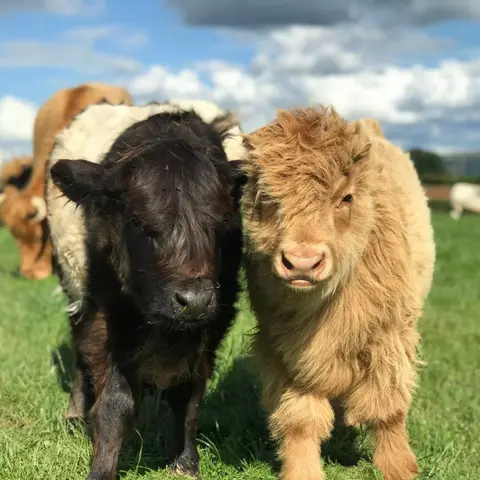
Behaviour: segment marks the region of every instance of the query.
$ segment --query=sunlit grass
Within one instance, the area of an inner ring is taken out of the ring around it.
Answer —
[[[31,282],[10,275],[18,263],[17,253],[7,231],[0,228],[0,480],[85,479],[89,468],[91,445],[83,430],[67,431],[63,421],[71,378],[71,359],[66,318],[62,309],[67,305],[61,295],[52,295],[57,283],[54,277],[44,281]],[[409,418],[409,433],[422,470],[421,479],[455,480],[480,478],[480,304],[480,216],[466,216],[457,223],[442,212],[434,215],[438,255],[435,283],[420,325],[423,339],[422,355],[427,364],[422,370],[420,383]],[[223,343],[216,372],[201,412],[199,435],[202,475],[205,480],[224,479],[266,480],[275,478],[273,447],[266,434],[264,415],[258,403],[258,390],[252,371],[254,367],[245,355],[248,343],[248,333],[255,323],[244,298],[241,312],[233,329]],[[119,464],[119,477],[123,479],[169,479],[163,468],[172,426],[168,410],[157,396],[144,398],[137,429],[125,445]],[[358,435],[337,435],[324,450],[327,476],[329,480],[381,479],[371,463],[371,443],[364,433],[358,430]]]

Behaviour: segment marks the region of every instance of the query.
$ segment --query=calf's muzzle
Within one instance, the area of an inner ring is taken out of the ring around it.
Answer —
[[[173,294],[173,301],[182,318],[192,320],[196,319],[206,312],[212,301],[214,290],[213,284],[211,280],[202,278],[196,278],[184,281],[178,285]]]

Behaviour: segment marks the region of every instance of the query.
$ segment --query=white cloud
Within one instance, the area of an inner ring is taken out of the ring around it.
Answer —
[[[33,67],[50,67],[65,68],[81,72],[94,74],[109,71],[121,73],[132,73],[139,69],[140,64],[135,59],[119,55],[109,54],[92,49],[90,45],[58,42],[47,42],[23,40],[13,40],[0,43],[0,67],[6,68]]]
[[[147,36],[142,32],[126,29],[116,25],[105,25],[103,26],[77,28],[64,32],[59,41],[42,41],[26,39],[22,40],[11,40],[0,42],[0,68],[14,68],[51,67],[64,68],[90,74],[104,73],[108,71],[119,74],[132,74],[139,70],[141,64],[135,58],[105,51],[97,45],[99,41],[109,43],[116,49],[127,49],[138,48],[147,42]]]
[[[88,75],[110,72],[115,74],[131,75],[139,70],[140,63],[136,60],[126,56],[105,53],[97,47],[98,42],[110,42],[118,46],[126,48],[138,48],[146,42],[145,33],[115,25],[104,25],[95,27],[78,28],[64,32],[59,41],[44,42],[31,40],[13,40],[0,43],[0,68],[31,68],[45,66],[75,70]],[[37,109],[32,103],[12,96],[6,96],[0,99],[0,149],[4,158],[15,154],[29,152],[32,148],[33,125]],[[57,88],[64,88],[63,84]]]
[[[412,83],[409,91],[405,99],[406,103],[410,105],[414,104],[424,109],[453,109],[455,110],[476,105],[478,108],[480,101],[480,58],[469,62],[461,62],[453,60],[443,62],[440,69],[426,69],[422,67],[416,67],[413,71],[416,76],[417,81]]]
[[[84,44],[93,45],[100,40],[106,40],[114,44],[123,48],[137,48],[141,47],[147,43],[148,38],[145,32],[132,29],[118,25],[101,25],[103,26],[85,27],[80,27],[67,31],[64,36],[71,41],[78,42]]]
[[[160,101],[172,97],[200,97],[208,93],[208,88],[201,82],[198,72],[189,69],[185,69],[176,74],[173,73],[161,65],[155,65],[150,67],[147,71],[139,75],[129,82],[128,88],[137,95],[143,98],[154,99]]]
[[[33,134],[33,129],[37,108],[33,103],[23,100],[13,96],[6,96],[0,99],[0,139],[4,142],[18,143],[31,141]]]
[[[478,48],[461,49],[447,38],[433,37],[420,28],[452,20],[480,20],[480,2],[472,0],[337,0],[333,2],[321,2],[317,0],[287,0],[273,4],[270,0],[205,0],[200,3],[195,0],[166,0],[168,5],[180,11],[186,23],[225,28],[224,32],[257,46],[257,51],[251,64],[247,67],[210,62],[214,67],[202,77],[210,99],[224,100],[227,106],[239,109],[245,128],[251,129],[272,118],[276,109],[318,103],[333,104],[347,119],[371,115],[381,121],[388,136],[405,147],[415,146],[438,147],[444,150],[455,148],[480,148],[480,61],[470,56],[478,54]],[[202,66],[192,66],[192,72],[199,70]],[[236,72],[236,78],[225,72]]]
[[[97,14],[105,10],[106,0],[2,0],[0,3],[0,14],[22,11],[42,11],[50,13],[68,15],[85,15],[89,16]]]
[[[167,0],[176,8],[180,8],[189,23],[234,27],[228,34],[252,43],[256,50],[250,65],[238,65],[213,59],[175,70],[162,65],[151,65],[138,74],[140,63],[128,55],[105,53],[103,43],[123,50],[139,48],[148,40],[143,32],[115,25],[76,28],[65,33],[59,41],[41,42],[18,40],[0,43],[0,67],[54,66],[77,70],[88,74],[114,72],[130,78],[124,83],[138,101],[163,100],[170,98],[204,98],[239,112],[244,130],[250,131],[272,119],[277,108],[287,108],[315,103],[333,104],[341,114],[350,119],[369,116],[377,118],[390,138],[406,147],[414,146],[437,147],[445,150],[457,148],[478,148],[480,141],[480,59],[455,59],[458,51],[450,39],[430,36],[417,27],[440,20],[460,18],[480,18],[480,2],[473,0],[364,0],[337,0],[333,3],[311,0],[279,2],[273,10],[270,0],[206,0],[200,3],[190,0]],[[84,8],[84,0],[54,0],[34,1],[18,0],[19,7],[29,5],[57,11]],[[10,124],[9,141],[23,142],[20,124]],[[1,147],[4,138],[0,132]]]
[[[246,128],[266,121],[265,113],[274,102],[281,99],[281,92],[276,84],[265,82],[259,82],[258,79],[248,74],[240,67],[220,62],[211,62],[198,65],[196,69],[184,69],[177,72],[173,72],[159,65],[152,66],[145,72],[137,76],[127,84],[128,90],[141,101],[155,100],[159,101],[171,98],[200,98],[209,99],[227,108],[235,109],[243,118]],[[207,82],[201,80],[203,76],[207,76]]]
[[[413,54],[434,54],[451,47],[451,42],[447,39],[431,37],[424,33],[402,28],[394,28],[387,30],[367,28],[359,23],[345,27],[327,27],[295,26],[271,30],[268,35],[262,34],[255,35],[259,40],[259,50],[253,62],[252,68],[257,72],[262,72],[263,70],[294,74],[306,73],[329,74],[364,70],[366,66],[370,68],[384,65]]]
[[[33,127],[36,114],[38,108],[32,103],[13,96],[4,96],[0,101],[0,164],[16,155],[23,154],[31,154],[32,148]]]
[[[382,123],[388,136],[406,147],[414,145],[469,147],[478,146],[478,136],[473,135],[480,123],[480,60],[446,60],[427,66],[416,64],[401,65],[397,59],[416,50],[416,44],[422,52],[436,52],[447,44],[410,30],[384,32],[357,26],[349,30],[338,27],[293,27],[271,30],[259,41],[257,53],[248,67],[217,61],[203,62],[178,71],[172,71],[158,65],[152,66],[129,83],[128,87],[139,100],[164,99],[171,97],[206,98],[239,112],[244,129],[249,131],[272,119],[277,108],[286,108],[314,103],[333,104],[345,118],[375,117]]]

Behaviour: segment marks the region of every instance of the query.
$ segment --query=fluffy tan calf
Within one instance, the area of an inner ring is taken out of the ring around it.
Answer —
[[[264,403],[269,411],[269,425],[273,438],[278,441],[282,480],[324,480],[319,456],[321,442],[330,436],[334,418],[331,400],[341,401],[347,425],[365,424],[373,429],[375,444],[374,462],[386,480],[408,480],[414,478],[418,470],[416,459],[409,446],[406,428],[406,419],[416,381],[418,335],[416,325],[431,286],[435,260],[435,248],[427,201],[410,157],[386,140],[378,123],[371,119],[347,123],[334,110],[321,107],[279,112],[276,120],[245,137],[249,152],[244,169],[249,176],[243,199],[246,234],[248,290],[259,325],[255,348],[261,365]]]

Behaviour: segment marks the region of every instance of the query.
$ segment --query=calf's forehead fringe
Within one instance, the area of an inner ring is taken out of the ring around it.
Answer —
[[[367,155],[369,151],[369,133],[382,134],[380,127],[374,120],[347,122],[331,107],[320,106],[287,110],[280,110],[273,121],[251,133],[244,135],[248,153],[244,169],[247,174],[255,178],[260,186],[269,186],[275,188],[275,184],[283,184],[282,191],[286,184],[294,182],[310,183],[315,182],[329,187],[336,177],[350,171],[356,160]]]

